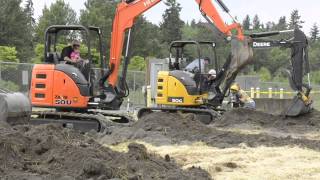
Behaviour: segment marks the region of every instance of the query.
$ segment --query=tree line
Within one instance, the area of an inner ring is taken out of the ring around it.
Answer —
[[[78,15],[71,5],[63,0],[57,0],[49,6],[45,6],[40,17],[37,21],[34,16],[33,0],[0,0],[0,61],[29,62],[41,62],[43,58],[44,31],[48,26],[56,24],[62,25],[81,24],[86,26],[93,25],[101,28],[103,33],[103,41],[106,51],[106,57],[109,57],[109,52],[111,35],[112,23],[116,7],[118,0],[86,0],[85,5]],[[168,47],[171,41],[176,40],[211,40],[217,42],[217,54],[222,63],[230,50],[225,40],[218,37],[208,28],[208,23],[199,21],[184,22],[180,17],[181,5],[174,0],[165,0],[167,8],[163,14],[162,19],[159,25],[152,24],[144,16],[140,16],[136,21],[134,28],[133,39],[131,51],[132,58],[132,62],[129,68],[135,70],[144,70],[146,59],[150,57],[163,58],[168,57]],[[270,50],[263,50],[255,51],[255,63],[243,72],[249,74],[261,73],[263,80],[281,79],[280,69],[289,66],[290,51],[278,48],[274,48]],[[293,10],[289,16],[281,16],[278,20],[267,22],[262,22],[258,15],[247,15],[242,22],[243,28],[247,33],[254,32],[260,32],[278,30],[285,30],[292,29],[296,27],[302,28],[304,24],[303,18],[300,15],[298,10]],[[310,44],[309,55],[313,70],[315,75],[320,74],[319,67],[320,51],[319,28],[315,23],[308,34]],[[66,38],[62,40],[61,48],[71,40]],[[189,54],[192,56],[194,52],[190,50]],[[320,82],[320,79],[315,81]]]

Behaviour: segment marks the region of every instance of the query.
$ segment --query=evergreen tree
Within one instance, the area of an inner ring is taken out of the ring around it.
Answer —
[[[247,14],[244,20],[243,19],[243,24],[242,25],[244,30],[249,30],[251,25],[251,22],[249,14],[248,16]]]
[[[277,25],[276,24],[276,29],[279,30],[286,30],[288,27],[287,20],[286,22],[286,18],[287,17],[284,16],[280,17],[280,18]]]
[[[167,0],[164,4],[170,8],[166,9],[164,14],[163,15],[163,20],[161,24],[160,23],[160,28],[162,37],[162,41],[168,43],[166,44],[170,44],[172,41],[181,39],[182,37],[182,28],[184,24],[184,23],[180,18],[181,7],[180,4],[175,1],[177,0]]]
[[[36,41],[42,43],[43,43],[44,39],[44,32],[48,26],[53,25],[68,25],[77,24],[77,15],[70,5],[63,0],[57,0],[55,3],[51,4],[52,5],[48,8],[45,6],[43,10],[43,14],[39,17],[39,22],[36,28]]]
[[[107,60],[109,57],[109,52],[111,41],[111,34],[112,30],[113,20],[115,13],[117,2],[113,1],[97,0],[87,0],[85,3],[85,9],[80,11],[80,24],[87,26],[91,25],[92,26],[96,26],[101,28],[103,36],[103,45],[106,50],[106,54]]]
[[[27,61],[29,62],[32,60],[28,59],[32,57],[35,55],[34,52],[34,42],[33,44],[34,38],[35,23],[34,14],[33,1],[31,0],[27,0],[25,6],[24,10],[26,21],[26,25],[25,29],[27,33],[24,37],[25,37],[25,46],[22,47],[20,51],[21,52],[23,57],[25,57],[23,61]]]
[[[301,28],[304,26],[302,26],[305,22],[301,20],[301,15],[300,17],[299,12],[296,8],[295,10],[293,10],[290,17],[289,28],[292,29],[297,28]]]
[[[270,21],[266,23],[265,28],[266,31],[270,31],[274,29],[275,27],[275,23],[274,22],[270,22]]]
[[[0,3],[0,46],[7,46],[16,47],[18,53],[17,56],[22,62],[27,62],[31,58],[33,50],[32,49],[32,35],[33,35],[31,26],[32,26],[31,18],[32,14],[32,1],[27,1],[27,4],[25,8],[23,7],[22,0],[1,0]]]
[[[196,24],[197,24],[195,20],[196,19],[193,19],[190,24],[190,26],[194,28],[195,26],[196,28]]]
[[[310,34],[310,40],[313,42],[317,41],[319,37],[319,29],[316,23],[315,23],[311,29]]]
[[[253,29],[256,30],[260,30],[261,28],[261,23],[259,18],[258,15],[255,15],[253,21]]]
[[[147,21],[145,17],[142,16],[137,19],[135,23],[135,27],[132,35],[133,35],[131,48],[132,52],[132,56],[139,56],[144,57],[144,58],[153,56],[154,57],[161,57],[162,55],[160,39],[160,32],[159,27]]]

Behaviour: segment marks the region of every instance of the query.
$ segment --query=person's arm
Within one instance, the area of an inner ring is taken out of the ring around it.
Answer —
[[[71,59],[70,57],[73,50],[72,49],[69,45],[68,47],[66,47],[63,49],[61,54],[62,60],[67,62],[68,63],[72,64],[74,63]]]
[[[64,61],[69,62],[67,63],[73,64],[74,62],[67,56],[65,56],[64,59]]]

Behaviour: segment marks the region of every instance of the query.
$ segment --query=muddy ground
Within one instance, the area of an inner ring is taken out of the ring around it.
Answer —
[[[204,179],[202,180],[211,179],[208,173],[200,168],[192,167],[186,170],[182,170],[175,162],[175,160],[168,155],[164,159],[157,155],[148,153],[146,149],[143,145],[132,143],[128,145],[129,151],[125,153],[116,152],[99,144],[92,138],[70,130],[61,128],[54,125],[44,125],[35,127],[31,126],[19,126],[11,128],[4,124],[0,124],[0,179],[6,179],[10,180],[25,179],[35,180],[50,179],[54,180],[58,179],[62,180],[83,179],[97,179],[101,180],[110,179],[128,179],[132,180],[149,179],[168,179],[172,180],[185,179]]]
[[[133,180],[146,179],[197,179],[307,179],[320,179],[320,112],[315,111],[311,114],[297,118],[284,118],[280,116],[273,116],[261,112],[242,109],[237,109],[224,114],[222,118],[209,125],[202,124],[191,114],[154,113],[146,116],[137,122],[127,127],[120,126],[111,128],[108,135],[90,133],[85,135],[52,125],[32,126],[17,126],[12,128],[5,124],[0,124],[0,179],[102,179],[129,179]]]
[[[209,125],[205,125],[201,123],[191,114],[184,114],[158,113],[150,114],[129,127],[114,129],[111,135],[98,138],[101,144],[126,152],[124,147],[129,142],[136,142],[143,143],[151,151],[153,151],[162,156],[168,154],[176,159],[178,164],[186,168],[193,166],[199,166],[204,169],[215,179],[320,179],[320,112],[316,111],[310,114],[296,118],[286,118],[279,116],[275,116],[256,111],[252,111],[243,109],[239,109],[228,112],[226,112],[222,118]]]
[[[229,148],[238,146],[244,144],[249,147],[268,146],[266,147],[293,145],[301,146],[316,150],[320,150],[320,112],[315,111],[311,114],[296,118],[286,118],[279,116],[275,116],[256,111],[242,109],[238,109],[225,113],[223,117],[210,125],[205,125],[201,123],[191,114],[176,114],[160,112],[151,114],[146,116],[130,127],[114,129],[112,135],[102,137],[100,141],[103,144],[114,145],[129,140],[140,140],[157,146],[175,144],[190,144],[196,142],[202,142],[208,145],[219,148]],[[239,130],[244,131],[251,131],[247,133],[239,133]],[[306,137],[313,132],[315,137]]]

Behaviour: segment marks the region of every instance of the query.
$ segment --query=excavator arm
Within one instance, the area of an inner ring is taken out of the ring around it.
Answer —
[[[121,62],[122,51],[124,43],[125,32],[129,29],[131,29],[134,24],[135,20],[138,16],[142,14],[163,0],[124,0],[118,4],[113,24],[109,66],[110,72],[105,79],[108,80],[109,85],[115,88],[117,84],[118,80],[118,75]],[[233,36],[232,35],[232,30],[237,30],[237,37],[240,41],[244,40],[242,29],[240,24],[235,22],[230,25],[226,24],[222,18],[214,5],[211,0],[195,0],[199,6],[200,11],[206,18],[208,20],[215,25],[215,26],[220,32],[229,37]],[[218,4],[229,14],[229,9],[225,6],[221,0],[217,0]],[[128,55],[128,45],[127,47],[126,55]],[[123,70],[126,71],[126,69]]]

